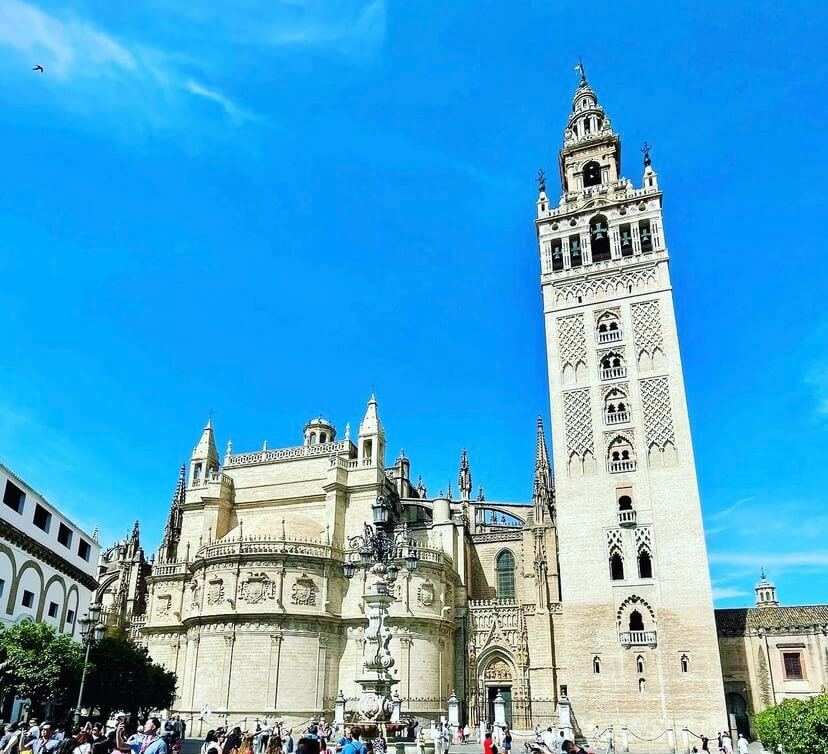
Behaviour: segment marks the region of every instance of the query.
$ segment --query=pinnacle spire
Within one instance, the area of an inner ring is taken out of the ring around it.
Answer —
[[[470,496],[472,488],[472,479],[467,450],[465,448],[461,451],[459,477],[458,481],[461,494],[461,500],[466,501],[470,500]]]
[[[533,499],[535,523],[542,523],[548,515],[554,522],[555,512],[555,497],[554,480],[552,476],[548,455],[542,418],[538,415],[537,423],[536,453],[533,484]]]
[[[178,544],[180,536],[185,496],[186,467],[182,464],[179,474],[175,490],[172,497],[168,517],[159,551],[163,560],[167,562],[175,562],[177,555]]]
[[[373,391],[372,391],[367,405],[365,414],[359,428],[359,435],[384,434],[384,430],[381,421],[378,410],[378,402]]]
[[[215,443],[214,433],[212,423],[212,418],[210,417],[204,429],[200,439],[193,451],[192,458],[195,459],[208,460],[208,467],[218,467],[218,455]]]

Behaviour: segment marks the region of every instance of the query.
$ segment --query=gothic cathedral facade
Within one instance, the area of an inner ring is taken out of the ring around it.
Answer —
[[[547,343],[555,475],[550,466],[542,423],[538,419],[532,500],[522,504],[501,503],[474,492],[469,457],[462,451],[457,488],[430,494],[403,452],[387,467],[385,432],[373,394],[353,439],[348,424],[341,440],[332,422],[319,416],[308,422],[296,446],[236,453],[230,444],[220,461],[211,422],[206,426],[176,489],[159,551],[145,580],[130,630],[179,680],[174,712],[186,717],[204,715],[206,727],[226,720],[283,719],[291,724],[332,716],[338,698],[352,714],[358,698],[365,630],[364,579],[342,576],[350,540],[361,533],[378,495],[396,495],[421,558],[417,569],[397,575],[390,614],[391,648],[403,716],[430,720],[444,716],[453,694],[470,723],[492,718],[495,698],[503,698],[511,725],[518,729],[561,724],[581,736],[609,728],[632,749],[669,749],[683,728],[709,734],[727,724],[708,569],[662,223],[658,179],[647,157],[641,189],[620,176],[620,142],[586,78],[581,78],[559,156],[563,191],[559,206],[552,207],[541,179],[536,218]]]

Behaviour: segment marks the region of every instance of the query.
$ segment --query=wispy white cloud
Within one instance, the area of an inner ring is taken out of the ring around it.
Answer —
[[[776,552],[743,552],[735,551],[733,552],[710,552],[709,559],[711,564],[743,566],[752,566],[758,569],[764,566],[769,567],[828,566],[828,551]]]
[[[708,516],[707,515],[708,520],[714,521],[726,518],[746,503],[752,502],[755,498],[752,496],[739,499],[729,506]]]
[[[63,20],[49,15],[35,6],[20,0],[0,0],[0,44],[11,48],[27,56],[32,63],[39,63],[48,69],[49,75],[64,79],[72,75],[88,76],[109,75],[114,68],[135,73],[138,63],[132,53],[110,36],[90,24],[73,19]]]
[[[742,597],[746,597],[750,594],[746,591],[737,587],[715,587],[714,585],[712,592],[714,600],[719,600]]]
[[[189,132],[192,123],[197,121],[204,131],[207,121],[198,110],[195,99],[208,100],[217,105],[216,112],[237,127],[258,120],[252,111],[236,103],[230,96],[192,75],[196,59],[179,50],[172,53],[133,41],[123,41],[92,23],[70,15],[51,15],[25,0],[0,0],[0,57],[5,52],[14,56],[14,71],[26,70],[34,63],[41,63],[46,70],[43,74],[29,74],[36,77],[38,96],[51,98],[52,102],[89,121],[107,113],[130,114],[130,119],[119,118],[117,133],[124,133],[130,123],[143,127]],[[100,123],[106,129],[112,123]]]
[[[221,108],[234,123],[240,124],[246,121],[251,121],[257,119],[254,115],[239,106],[225,95],[218,91],[210,88],[189,78],[184,85],[186,90],[195,96],[200,97],[215,103]]]

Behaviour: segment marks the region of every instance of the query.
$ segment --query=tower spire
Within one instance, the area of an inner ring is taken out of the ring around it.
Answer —
[[[180,539],[183,510],[185,499],[185,483],[186,467],[182,464],[179,474],[176,487],[171,501],[170,508],[161,544],[159,548],[159,557],[166,562],[176,562],[179,539]]]
[[[464,448],[461,453],[460,462],[460,466],[458,482],[462,501],[469,501],[472,488],[472,479],[467,450]]]
[[[555,517],[555,494],[554,481],[550,467],[542,418],[538,415],[537,424],[536,453],[533,484],[534,519],[536,524],[544,522],[549,517],[554,523]]]

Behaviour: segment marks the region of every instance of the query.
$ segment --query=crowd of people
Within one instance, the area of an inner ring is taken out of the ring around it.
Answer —
[[[69,722],[61,728],[46,720],[39,724],[35,718],[4,726],[0,740],[0,754],[112,754],[117,751],[123,754],[179,754],[186,731],[186,723],[178,717],[162,722],[158,717],[151,717],[143,724],[131,729],[124,720],[118,720],[114,727],[89,722],[83,727],[72,726]]]

